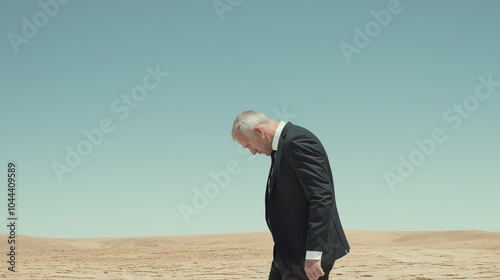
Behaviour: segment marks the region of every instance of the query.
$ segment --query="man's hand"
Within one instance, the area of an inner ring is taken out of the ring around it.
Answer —
[[[324,275],[324,272],[322,268],[321,267],[321,260],[306,260],[305,263],[305,267],[304,269],[309,279],[310,280],[316,280],[320,277]]]

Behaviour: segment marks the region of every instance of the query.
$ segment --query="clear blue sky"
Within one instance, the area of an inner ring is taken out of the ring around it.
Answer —
[[[18,164],[18,182],[16,200],[17,234],[50,237],[112,237],[180,235],[267,231],[264,219],[264,192],[270,158],[258,155],[251,162],[229,135],[236,114],[254,108],[275,119],[285,119],[313,131],[323,141],[333,168],[338,209],[345,229],[368,230],[453,230],[470,229],[500,231],[500,172],[500,65],[500,1],[392,1],[233,1],[219,0],[219,13],[210,1],[50,1],[1,1],[0,6],[1,62],[0,141],[1,185],[0,219],[7,222],[7,164],[11,159]],[[209,174],[226,170],[228,164],[237,164],[225,188],[214,189],[216,182]],[[102,122],[107,133],[90,143],[82,131],[95,132]],[[205,189],[213,192],[204,205],[193,205],[193,198]],[[73,168],[67,163],[68,149],[87,153],[80,161],[69,155]],[[197,210],[185,219],[178,208]],[[418,139],[427,144],[422,149],[415,143]],[[430,140],[435,129],[441,134]],[[0,227],[0,233],[7,233],[7,227]]]

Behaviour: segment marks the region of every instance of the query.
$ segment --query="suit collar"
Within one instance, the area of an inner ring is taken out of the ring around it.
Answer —
[[[281,147],[282,146],[281,144],[286,137],[287,133],[289,128],[293,126],[294,125],[290,122],[287,122],[284,126],[280,134],[279,141],[277,145],[277,147]],[[278,151],[278,149],[275,150]]]
[[[283,121],[281,121],[278,126],[275,132],[272,142],[272,150],[277,152],[279,144],[281,137],[282,131],[287,123]]]

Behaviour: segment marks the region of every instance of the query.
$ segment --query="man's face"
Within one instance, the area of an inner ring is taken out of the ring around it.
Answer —
[[[254,128],[254,135],[250,136],[244,134],[240,132],[237,133],[235,138],[238,143],[245,148],[248,148],[253,155],[258,154],[264,154],[267,156],[271,155],[272,151],[272,140],[271,142],[267,139],[259,128]]]

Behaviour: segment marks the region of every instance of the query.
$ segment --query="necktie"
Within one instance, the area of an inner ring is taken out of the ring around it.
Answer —
[[[268,212],[267,203],[268,203],[270,198],[271,184],[271,179],[274,169],[275,157],[276,151],[272,151],[271,156],[272,161],[270,169],[267,183],[266,194],[266,220],[269,228],[271,231],[269,216],[268,217]]]
[[[268,178],[267,185],[267,194],[269,197],[270,193],[271,177],[272,177],[274,169],[275,157],[276,151],[272,151],[271,156],[272,161]]]

